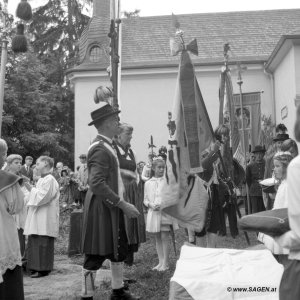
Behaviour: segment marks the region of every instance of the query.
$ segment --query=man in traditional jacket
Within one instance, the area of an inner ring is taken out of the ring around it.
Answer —
[[[82,251],[85,255],[83,267],[82,295],[82,299],[93,299],[94,291],[94,282],[97,270],[102,266],[103,262],[107,259],[111,260],[112,288],[111,300],[132,300],[137,299],[124,289],[123,276],[123,261],[126,259],[128,246],[127,238],[124,221],[124,214],[130,218],[134,218],[138,217],[139,213],[135,206],[125,201],[124,196],[124,190],[117,156],[112,145],[112,138],[118,134],[119,120],[118,115],[120,111],[115,110],[108,104],[102,103],[101,107],[91,113],[92,121],[89,126],[94,125],[98,131],[98,135],[89,149],[87,158],[88,176],[88,183],[89,187],[85,201],[83,220]]]
[[[251,207],[251,213],[261,212],[265,210],[265,208],[263,200],[262,189],[258,181],[264,180],[265,164],[264,155],[266,151],[264,147],[259,145],[255,147],[253,151],[251,152],[255,154],[255,161],[247,165],[246,172],[246,181],[249,188],[249,192]]]

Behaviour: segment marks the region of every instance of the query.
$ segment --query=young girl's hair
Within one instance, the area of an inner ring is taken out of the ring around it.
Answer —
[[[50,169],[52,169],[54,165],[54,159],[48,156],[40,156],[38,160],[47,162],[48,165]]]
[[[276,160],[281,163],[281,164],[283,168],[283,175],[286,176],[287,168],[289,164],[293,158],[293,157],[290,152],[284,151],[286,152],[279,152],[275,154],[273,159],[274,161]]]
[[[160,156],[158,156],[154,158],[152,162],[152,169],[154,170],[157,165],[162,162],[163,163],[165,163],[165,160]]]

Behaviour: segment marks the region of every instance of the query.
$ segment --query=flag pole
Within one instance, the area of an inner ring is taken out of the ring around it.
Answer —
[[[241,65],[242,64],[238,63],[238,76],[237,83],[239,86],[239,93],[240,107],[241,119],[241,123],[242,139],[244,147],[244,153],[245,161],[244,159],[245,166],[244,166],[246,171],[247,165],[247,161],[246,156],[247,152],[246,150],[245,131],[244,127],[243,110],[242,91],[242,86],[243,82],[241,72],[242,74],[242,70]],[[252,213],[251,212],[251,208],[249,196],[249,191],[247,183],[246,184],[246,201],[245,210],[246,214]]]
[[[6,35],[4,34],[2,42],[1,60],[0,73],[0,137],[2,136],[2,132],[3,114],[4,95],[5,77],[6,72],[7,56],[7,50],[8,40],[6,39]],[[3,30],[5,33],[6,25],[6,21],[7,5],[7,1],[4,1],[4,5],[2,13]]]
[[[119,52],[120,46],[120,25],[121,21],[119,17],[120,16],[116,16],[116,4],[115,0],[111,0],[110,3],[111,14],[110,19],[111,17],[110,31],[108,35],[110,39],[110,46],[111,68],[111,79],[113,90],[113,101],[112,105],[117,111],[119,108],[119,101],[118,97],[119,93],[119,76],[120,68],[119,70],[120,57],[121,53]],[[118,0],[117,9],[117,13],[120,13],[119,8],[120,10],[120,3]]]

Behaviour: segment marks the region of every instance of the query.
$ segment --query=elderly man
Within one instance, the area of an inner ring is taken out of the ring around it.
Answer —
[[[137,299],[124,289],[123,276],[123,263],[127,255],[128,245],[127,236],[125,228],[124,214],[130,218],[137,218],[139,213],[135,206],[125,201],[124,196],[124,190],[117,156],[112,146],[112,140],[114,136],[118,134],[119,120],[118,115],[119,111],[115,111],[109,104],[103,103],[101,107],[91,113],[92,121],[89,126],[94,125],[99,133],[94,142],[88,150],[87,163],[88,172],[89,176],[88,181],[89,188],[86,195],[83,219],[82,244],[82,251],[85,255],[83,270],[83,274],[82,299],[93,299],[94,291],[94,281],[96,272],[107,258],[111,261],[112,283],[112,289],[111,300],[132,300]]]

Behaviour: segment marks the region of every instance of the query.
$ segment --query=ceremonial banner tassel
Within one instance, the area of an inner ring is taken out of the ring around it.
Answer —
[[[202,231],[204,224],[208,198],[208,195],[201,179],[197,176],[192,176],[202,171],[201,160],[201,153],[205,151],[210,145],[213,139],[211,126],[195,74],[193,65],[186,47],[182,49],[177,83],[172,114],[170,112],[168,125],[170,136],[168,143],[168,149],[166,167],[166,179],[162,194],[162,207],[164,211],[171,216],[176,218],[181,226],[196,231]]]
[[[16,11],[16,16],[21,19],[25,21],[30,21],[32,18],[32,10],[31,5],[26,1],[28,0],[21,0],[21,1],[18,5]]]
[[[27,51],[27,42],[26,38],[24,34],[24,25],[22,24],[18,24],[17,27],[17,32],[16,36],[12,39],[12,50],[16,53],[23,53]]]

